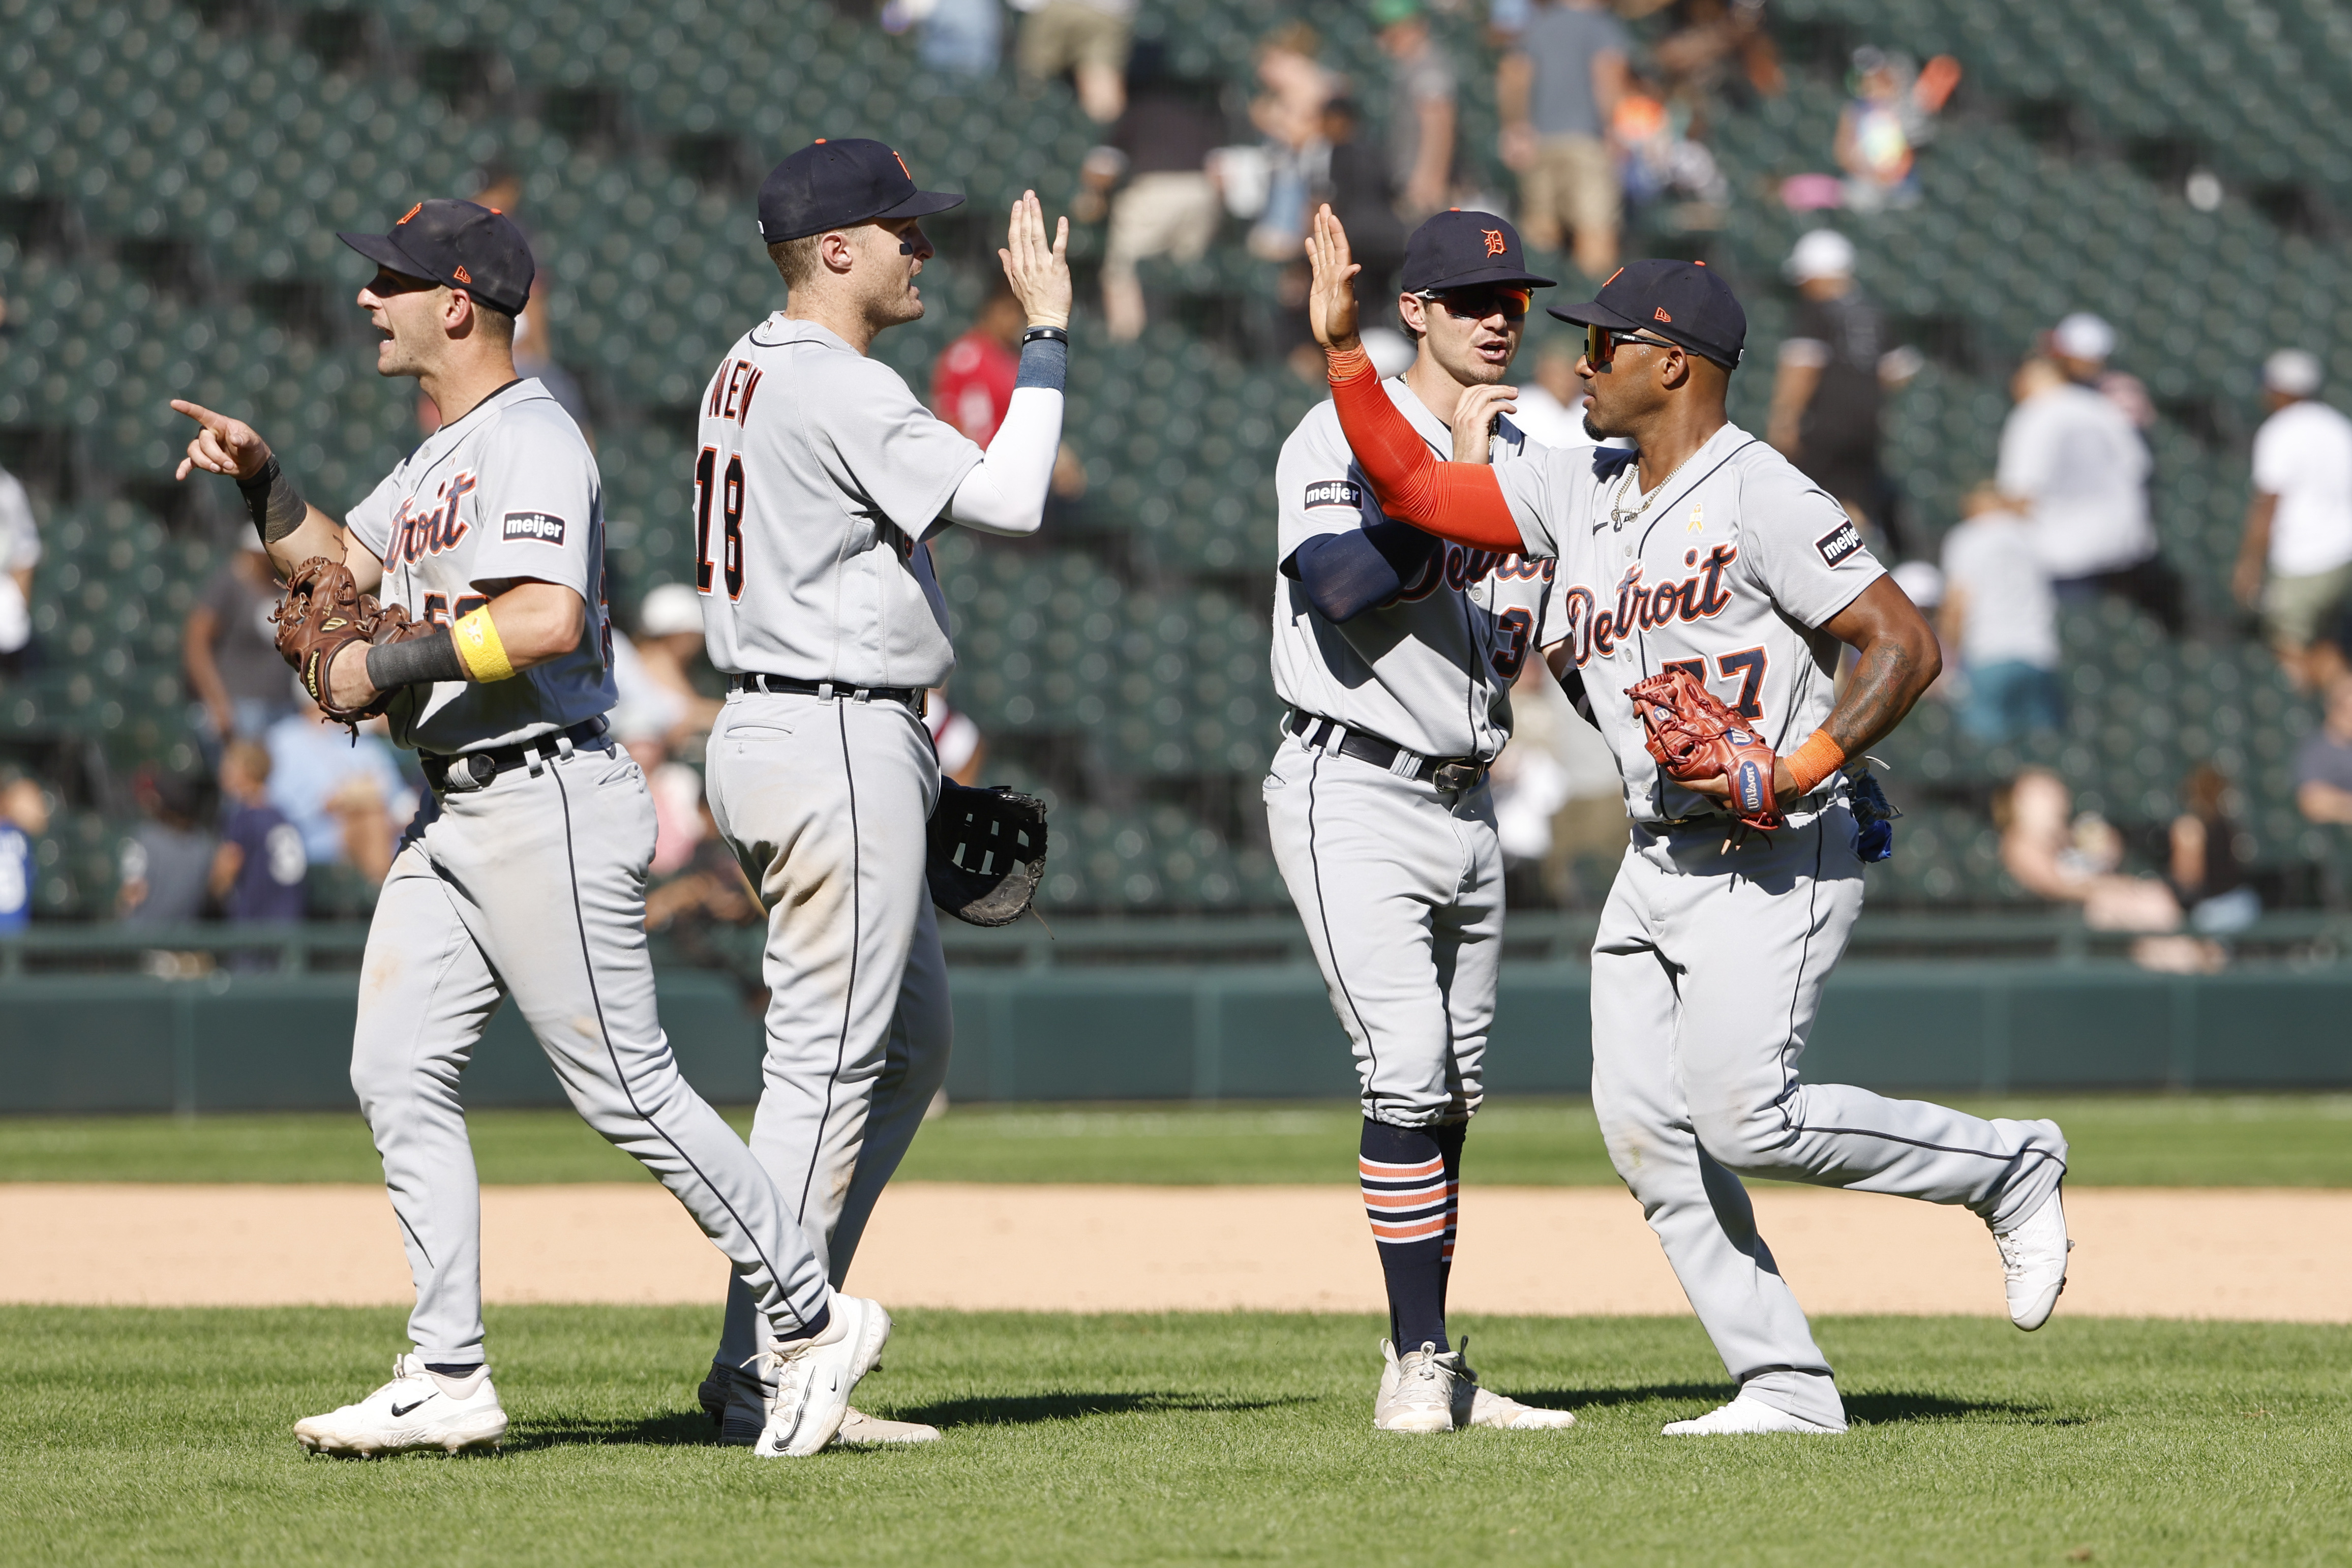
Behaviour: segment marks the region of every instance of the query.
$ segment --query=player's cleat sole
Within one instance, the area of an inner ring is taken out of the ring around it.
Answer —
[[[1425,1342],[1420,1349],[1400,1356],[1385,1338],[1380,1343],[1385,1361],[1374,1411],[1373,1426],[1376,1431],[1421,1434],[1454,1430],[1457,1385],[1462,1369],[1459,1354],[1436,1352],[1433,1343]]]
[[[914,1446],[940,1441],[941,1434],[938,1428],[925,1424],[888,1419],[867,1415],[853,1407],[848,1409],[834,1439],[835,1446],[855,1447]]]
[[[857,1382],[878,1362],[892,1326],[887,1313],[877,1302],[836,1292],[831,1300],[831,1318],[824,1332],[812,1339],[783,1343],[770,1354],[765,1371],[773,1381],[765,1393],[765,1426],[752,1451],[761,1458],[807,1458],[831,1444],[846,1415],[849,1397]]]
[[[413,1352],[395,1359],[393,1380],[360,1402],[297,1422],[294,1435],[305,1451],[339,1457],[369,1458],[435,1449],[453,1455],[469,1448],[499,1448],[509,1425],[485,1367],[463,1380],[432,1374]]]
[[[1577,1417],[1570,1411],[1528,1406],[1480,1387],[1475,1393],[1468,1426],[1503,1430],[1524,1431],[1564,1429],[1575,1426]]]
[[[2072,1242],[2068,1237],[2063,1210],[2063,1182],[2040,1206],[2008,1231],[1994,1234],[2003,1266],[2008,1309],[2014,1326],[2031,1332],[2046,1323],[2064,1289]]]
[[[1755,1436],[1776,1435],[1837,1436],[1844,1433],[1844,1426],[1832,1426],[1812,1422],[1743,1395],[1696,1418],[1665,1424],[1661,1429],[1664,1436]]]

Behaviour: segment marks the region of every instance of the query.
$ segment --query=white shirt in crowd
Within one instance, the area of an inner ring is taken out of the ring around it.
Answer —
[[[42,555],[41,541],[30,500],[20,480],[0,468],[0,653],[14,653],[31,639],[30,607],[13,574],[37,566]]]
[[[2352,419],[2327,404],[2305,398],[2277,410],[2259,428],[2252,447],[2252,483],[2257,490],[2277,497],[2269,547],[2269,570],[2280,576],[2316,575],[2352,562]]]
[[[2036,524],[2015,512],[1993,510],[1964,520],[1946,535],[1941,556],[1946,595],[1963,595],[1964,626],[1958,653],[1963,668],[1984,668],[1997,664],[2020,662],[2046,669],[2057,668],[2060,651],[2054,594],[2036,547]]]
[[[2001,435],[1997,481],[2001,493],[2031,501],[2036,549],[2053,579],[2071,579],[2123,569],[2154,555],[2158,545],[2147,508],[2147,485],[2151,465],[2148,450],[2125,412],[2095,389],[2069,383],[2042,390],[2012,408]]]

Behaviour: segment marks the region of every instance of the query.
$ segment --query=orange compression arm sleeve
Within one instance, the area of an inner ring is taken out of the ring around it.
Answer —
[[[1341,426],[1385,513],[1440,537],[1480,549],[1517,555],[1527,548],[1492,467],[1439,460],[1383,390],[1368,357],[1360,351],[1330,356],[1329,380]]]

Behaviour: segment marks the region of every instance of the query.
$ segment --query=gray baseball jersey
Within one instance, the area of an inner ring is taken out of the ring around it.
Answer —
[[[1394,603],[1337,626],[1316,613],[1302,584],[1286,574],[1277,578],[1274,612],[1273,673],[1277,694],[1289,707],[1347,724],[1426,756],[1495,757],[1510,733],[1509,688],[1525,658],[1549,638],[1543,625],[1549,561],[1502,555],[1448,542],[1437,565]],[[1365,528],[1387,521],[1344,437],[1332,403],[1312,409],[1285,444],[1276,468],[1279,560],[1284,562],[1312,538]],[[1451,433],[1397,377],[1382,384],[1393,402],[1442,458],[1451,457]],[[1541,452],[1504,419],[1491,447],[1496,462]]]
[[[695,481],[696,584],[703,597],[709,654],[717,668],[865,687],[935,687],[953,668],[947,608],[923,542],[983,452],[956,428],[933,416],[890,367],[860,354],[825,327],[775,314],[739,339],[710,380],[702,403]]]
[[[1617,757],[1635,825],[1592,946],[1593,1102],[1611,1158],[1644,1210],[1702,1322],[1745,1395],[1832,1429],[1845,1423],[1832,1373],[1754,1226],[1738,1175],[1801,1181],[1966,1205],[1998,1229],[2017,1224],[2058,1190],[2066,1142],[2051,1122],[1983,1120],[1933,1104],[1798,1079],[1794,1066],[1864,898],[1855,824],[1833,781],[1780,831],[1727,838],[1719,805],[1661,778],[1622,689],[1681,664],[1783,750],[1801,742],[1832,711],[1838,644],[1819,628],[1884,574],[1841,508],[1769,447],[1728,424],[1646,498],[1633,467],[1596,468],[1592,451],[1560,450],[1497,468],[1528,550],[1558,554],[1552,636],[1566,639],[1603,734]]]
[[[445,682],[403,691],[387,712],[396,742],[442,754],[481,749],[560,731],[610,710],[617,699],[610,668],[601,481],[592,454],[572,419],[535,378],[513,382],[425,440],[345,520],[352,533],[384,563],[379,598],[420,618],[446,623],[461,617],[520,580],[553,582],[581,594],[588,610],[582,642],[573,651],[496,683]]]
[[[1558,557],[1544,644],[1567,641],[1601,731],[1617,758],[1629,811],[1636,822],[1655,823],[1719,811],[1718,804],[1665,779],[1644,748],[1643,727],[1624,689],[1666,668],[1684,667],[1784,752],[1801,744],[1831,713],[1840,644],[1820,628],[1885,573],[1839,504],[1769,446],[1727,423],[1652,494],[1642,495],[1637,464],[1597,461],[1593,448],[1545,449],[1496,469],[1530,552]]]

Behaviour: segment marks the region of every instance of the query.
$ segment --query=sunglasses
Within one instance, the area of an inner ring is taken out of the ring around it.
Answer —
[[[1447,313],[1460,320],[1479,321],[1499,314],[1508,321],[1524,320],[1531,306],[1534,292],[1530,287],[1490,286],[1445,291],[1418,290],[1415,297],[1439,304]]]
[[[1596,368],[1610,364],[1618,344],[1624,343],[1677,349],[1681,345],[1655,337],[1643,337],[1632,331],[1619,331],[1588,323],[1585,331],[1585,357],[1588,363]]]

